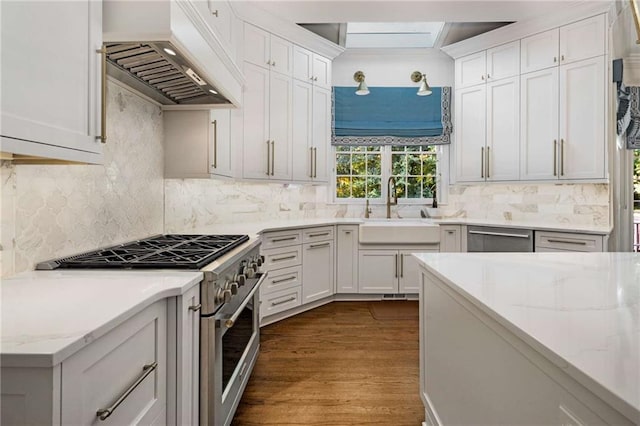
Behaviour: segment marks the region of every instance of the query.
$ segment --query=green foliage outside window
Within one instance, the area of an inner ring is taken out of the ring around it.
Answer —
[[[435,148],[431,146],[427,147],[392,147],[392,175],[396,178],[397,198],[433,198],[433,194],[435,190],[437,170],[436,172],[437,158]]]
[[[337,147],[336,152],[336,194],[337,198],[381,198],[381,185],[382,155],[380,147]]]

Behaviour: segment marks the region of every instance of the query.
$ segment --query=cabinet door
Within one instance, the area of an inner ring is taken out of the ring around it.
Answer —
[[[292,142],[293,162],[292,166],[293,180],[300,181],[311,181],[313,176],[312,169],[313,171],[314,152],[312,146],[313,111],[313,87],[311,83],[293,80],[292,121]]]
[[[226,48],[230,48],[233,43],[233,38],[232,25],[234,17],[230,4],[228,0],[207,0],[207,5],[208,13],[206,19],[207,22],[220,38]]]
[[[318,86],[326,89],[330,89],[332,85],[332,63],[330,59],[314,54],[313,57],[313,78],[314,84]]]
[[[519,160],[520,113],[519,109],[520,105],[520,77],[512,77],[487,84],[487,132],[485,170],[487,180],[495,181],[512,180],[518,180],[520,165]]]
[[[462,248],[461,227],[458,225],[440,225],[440,244],[439,246],[440,252],[461,252]]]
[[[278,73],[270,72],[269,125],[271,145],[271,178],[278,179],[289,180],[293,177],[291,169],[292,165],[292,102],[293,82],[293,78]]]
[[[274,35],[271,35],[270,46],[270,52],[271,68],[272,70],[289,76],[293,76],[293,44],[290,42]]]
[[[313,180],[316,182],[327,182],[329,178],[329,163],[328,159],[330,150],[331,114],[331,95],[330,91],[318,87],[314,87],[313,92],[313,130],[312,134],[313,154]]]
[[[455,65],[456,88],[459,89],[485,83],[486,65],[486,51],[476,53],[457,59]]]
[[[199,366],[200,344],[200,313],[198,309],[200,302],[200,286],[195,286],[178,298],[177,333],[177,364],[176,368],[177,424],[184,425],[197,424],[199,416],[199,383],[200,371]]]
[[[605,15],[599,15],[594,17],[579,21],[566,26],[560,27],[560,64],[569,63],[605,54],[606,28]]]
[[[399,293],[419,293],[420,283],[419,277],[420,275],[420,269],[419,262],[412,255],[413,251],[401,250],[399,253]],[[419,251],[424,252],[424,250],[420,250]]]
[[[334,286],[334,241],[324,241],[326,242],[308,243],[303,245],[303,272],[302,295],[302,303],[304,304],[330,296],[335,293]]]
[[[485,177],[484,169],[486,124],[486,85],[478,85],[473,87],[456,91],[455,113],[456,141],[456,172],[459,181],[483,181]]]
[[[86,425],[98,423],[108,425],[137,424],[150,424],[155,420],[161,424],[166,423],[166,354],[167,350],[166,301],[162,300],[154,304],[64,361],[62,365],[62,401],[61,424]],[[123,395],[124,400],[105,421],[99,422],[96,412],[110,407]],[[129,393],[125,392],[139,379],[143,381]],[[157,363],[155,368],[146,367]]]
[[[244,29],[244,60],[266,68],[271,68],[270,49],[270,34],[266,31],[245,22]],[[245,75],[247,78],[247,85],[249,82],[249,76]]]
[[[397,250],[360,250],[358,257],[358,293],[397,293],[398,289],[398,254]]]
[[[245,62],[244,67],[246,82],[243,107],[244,113],[243,168],[243,178],[268,179],[268,171],[272,168],[268,162],[270,155],[269,118],[269,70],[250,63]]]
[[[520,40],[501,45],[486,51],[486,63],[487,80],[489,82],[511,77],[518,76],[520,71]]]
[[[358,225],[338,225],[337,229],[336,268],[336,289],[337,293],[358,293]]]
[[[233,166],[231,139],[230,110],[218,109],[210,110],[208,124],[209,132],[209,154],[210,174],[229,177],[233,177],[232,164]]]
[[[293,77],[298,80],[308,83],[313,83],[313,53],[306,49],[293,45]]]
[[[100,84],[101,56],[95,51],[102,46],[102,2],[85,0],[68,2],[1,2],[2,70],[1,77],[2,97],[1,101],[2,151],[11,153],[90,163],[102,163],[103,144],[95,138],[100,132]],[[52,48],[52,40],[60,48]]]
[[[605,113],[605,73],[604,56],[577,62],[560,67],[560,179],[605,178],[605,161],[606,149],[604,124],[606,120]]]
[[[520,70],[522,74],[540,70],[558,65],[559,47],[559,29],[554,29],[525,38],[521,40],[521,63]]]
[[[533,73],[529,73],[521,76],[521,130],[520,134],[521,152],[521,179],[527,180],[557,179],[558,108],[558,68],[554,67]]]

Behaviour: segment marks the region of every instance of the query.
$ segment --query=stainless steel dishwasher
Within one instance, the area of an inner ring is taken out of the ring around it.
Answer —
[[[534,252],[533,231],[524,229],[493,227],[474,226],[467,226],[467,252]]]

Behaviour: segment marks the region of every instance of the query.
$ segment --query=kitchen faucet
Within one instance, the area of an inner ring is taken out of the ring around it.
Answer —
[[[387,185],[387,189],[386,212],[386,218],[388,219],[390,218],[391,210],[391,206],[393,205],[397,205],[397,200],[396,183],[395,179],[392,175],[388,180]],[[393,181],[393,201],[391,201],[391,184]]]

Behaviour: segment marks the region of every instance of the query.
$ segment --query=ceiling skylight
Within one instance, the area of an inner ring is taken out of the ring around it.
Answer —
[[[347,23],[346,40],[345,48],[428,48],[433,47],[438,37],[444,26],[444,22],[418,22],[396,23],[368,23],[356,22],[358,23]]]

